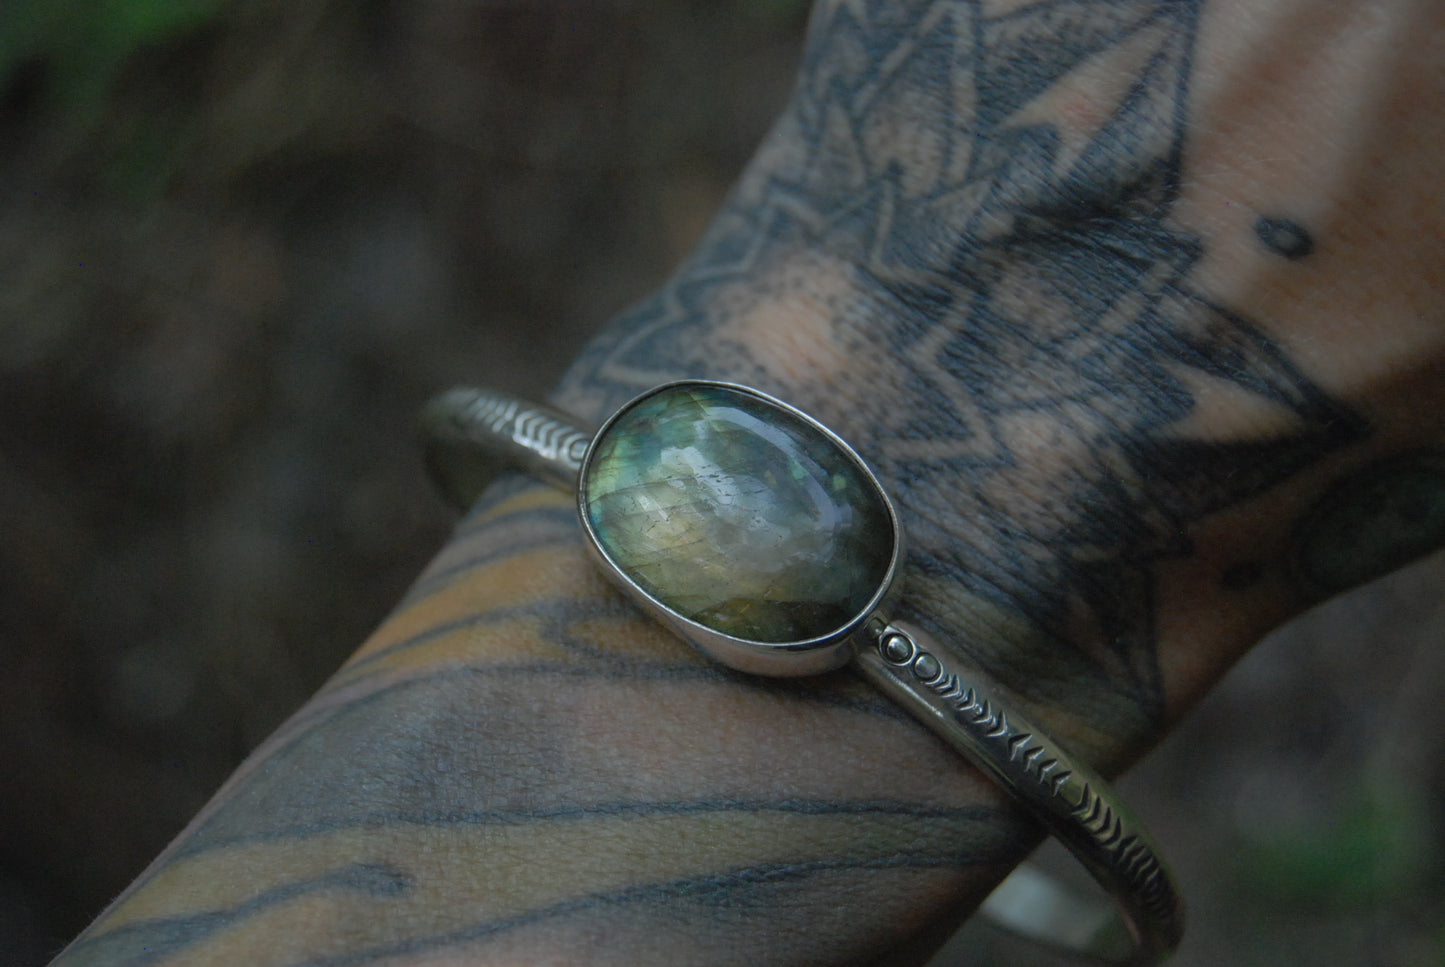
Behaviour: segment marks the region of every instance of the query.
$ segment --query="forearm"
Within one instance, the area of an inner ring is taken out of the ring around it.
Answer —
[[[610,327],[559,390],[558,402],[587,420],[652,384],[690,374],[753,383],[813,412],[861,450],[895,498],[911,542],[902,607],[994,680],[1061,740],[1111,772],[1142,750],[1260,634],[1306,605],[1440,539],[1443,267],[1421,239],[1439,239],[1445,218],[1429,174],[1441,122],[1437,13],[1425,4],[1371,8],[1375,29],[1329,20],[1313,5],[1275,5],[1277,23],[1239,6],[1129,5],[1063,25],[1025,10],[973,24],[952,8],[896,3],[906,29],[852,28],[848,5],[819,13],[796,101],[694,257],[667,288]],[[175,848],[73,949],[67,962],[375,962],[800,963],[894,955],[901,961],[983,895],[1038,835],[1003,796],[889,704],[846,676],[805,683],[757,682],[712,667],[605,588],[584,559],[567,497],[511,481],[468,520],[407,601],[328,687],[251,760]],[[1418,525],[1389,528],[1406,495],[1424,512]],[[1330,530],[1331,508],[1354,508],[1356,530]],[[1386,122],[1412,100],[1411,123]]]
[[[715,962],[717,950],[764,962],[808,961],[819,927],[843,950],[905,951],[915,928],[944,916],[1005,871],[1035,834],[1009,811],[1001,796],[866,687],[841,676],[823,683],[765,685],[720,671],[616,598],[581,554],[565,495],[531,487],[498,499],[462,527],[410,598],[314,701],[253,757],[176,847],[72,954],[76,963],[223,961],[290,963],[345,959],[505,963],[539,962],[642,963]]]

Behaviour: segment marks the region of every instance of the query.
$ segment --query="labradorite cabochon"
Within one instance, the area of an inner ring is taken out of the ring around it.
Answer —
[[[594,444],[582,475],[582,507],[600,551],[625,575],[657,603],[713,631],[751,642],[780,643],[814,640],[835,633],[861,616],[889,577],[897,538],[885,496],[855,457],[809,420],[741,388],[712,384],[677,384],[662,388],[630,404],[606,426]]]

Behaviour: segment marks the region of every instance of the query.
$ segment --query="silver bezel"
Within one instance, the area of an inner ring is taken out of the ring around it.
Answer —
[[[602,571],[625,593],[646,608],[655,611],[658,618],[709,657],[732,668],[749,673],[776,676],[795,676],[820,674],[846,665],[859,645],[860,632],[873,616],[880,616],[893,597],[902,551],[902,531],[892,501],[865,461],[840,436],[802,410],[748,386],[727,382],[703,380],[678,380],[656,386],[626,403],[609,417],[593,437],[582,460],[577,485],[577,506],[589,553]],[[694,386],[726,389],[751,396],[796,417],[819,432],[859,468],[886,508],[892,532],[892,551],[885,575],[866,607],[838,629],[824,636],[799,641],[772,643],[737,638],[699,624],[668,607],[630,579],[602,547],[587,514],[587,480],[597,446],[616,421],[641,402],[661,392]]]

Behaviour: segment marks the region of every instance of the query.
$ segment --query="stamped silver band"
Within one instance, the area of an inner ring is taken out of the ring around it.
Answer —
[[[1076,856],[1113,900],[1113,907],[1079,897],[1026,865],[1013,872],[985,902],[981,911],[1011,932],[1106,963],[1155,964],[1176,948],[1183,931],[1182,905],[1171,878],[1148,835],[1121,804],[1108,783],[991,695],[990,688],[918,629],[888,619],[880,593],[856,623],[847,627],[844,655],[867,680],[923,722],[1017,800]],[[530,471],[567,490],[577,490],[596,437],[556,411],[487,390],[453,389],[431,401],[422,414],[429,468],[447,497],[462,509],[471,505],[494,470],[510,464]],[[682,633],[716,658],[746,670],[775,670],[750,668],[686,632],[693,623],[679,617]],[[810,418],[747,388],[698,382],[692,386],[727,388],[772,402],[796,418]],[[625,576],[612,575],[625,590],[655,606],[658,602]],[[732,637],[703,631],[704,636],[738,644]],[[825,427],[818,429],[846,449]],[[817,671],[803,662],[800,674]],[[591,526],[586,526],[589,540],[597,542]]]

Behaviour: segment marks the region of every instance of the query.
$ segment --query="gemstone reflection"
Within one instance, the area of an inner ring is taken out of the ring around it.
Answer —
[[[606,428],[596,443],[583,476],[584,511],[601,550],[618,568],[658,603],[708,628],[744,640],[775,644],[829,636],[860,615],[887,578],[894,550],[893,524],[884,499],[863,468],[828,436],[794,414],[743,390],[708,384],[681,384],[661,389],[632,405]]]

